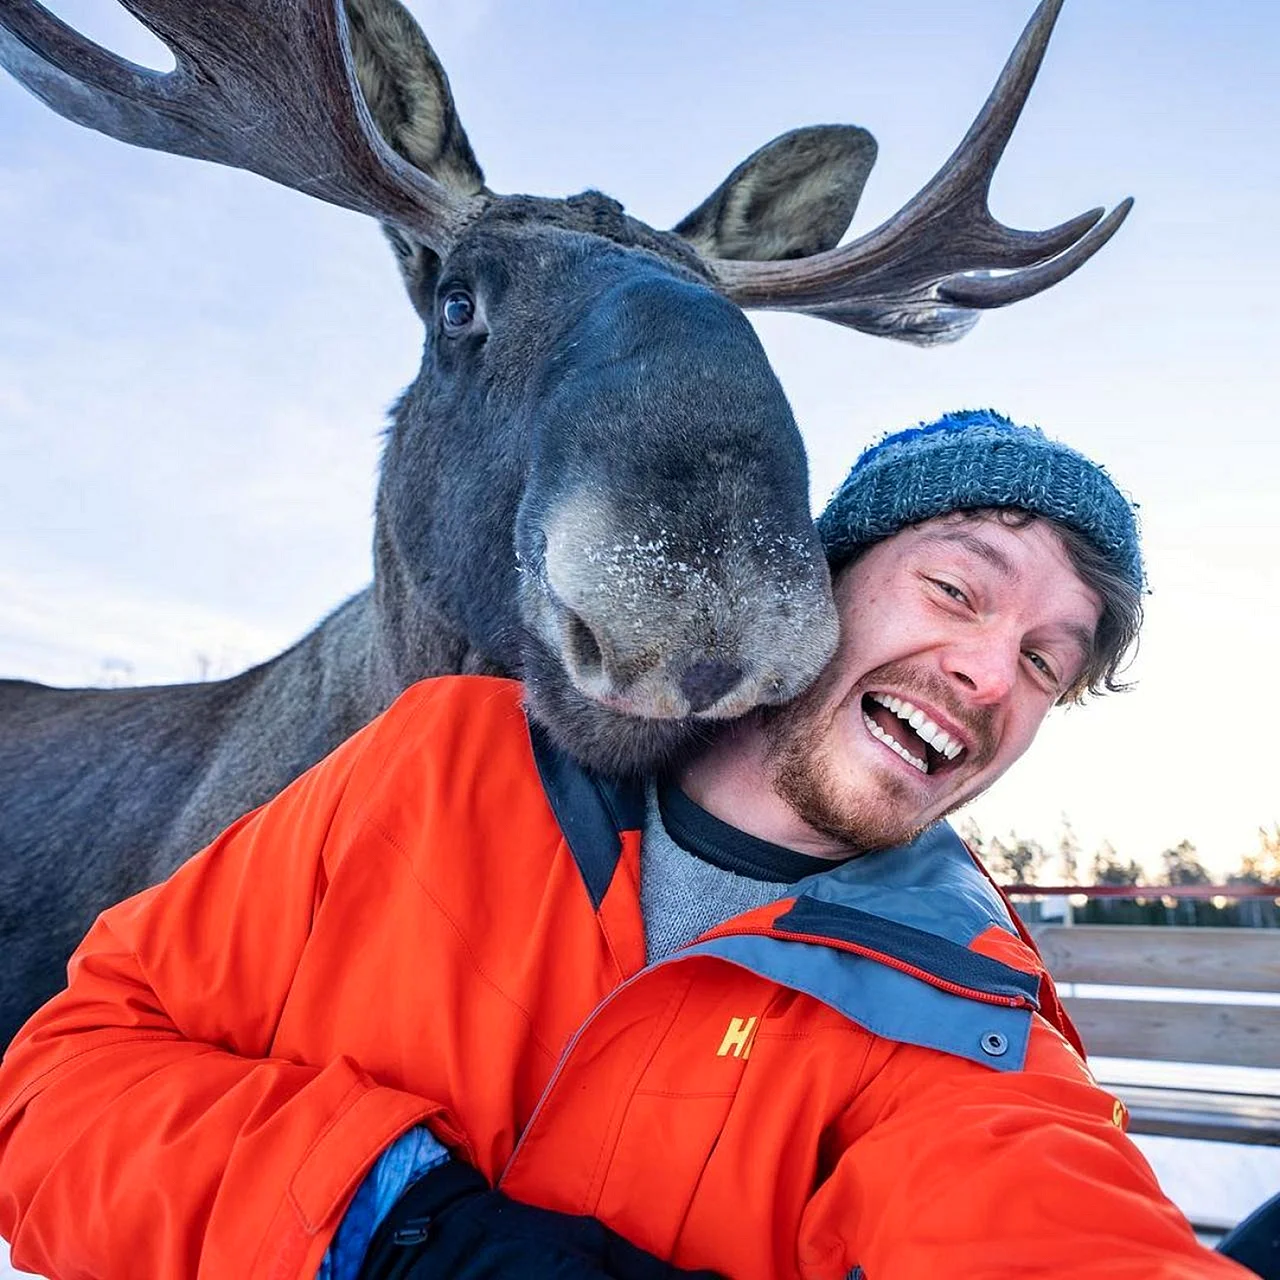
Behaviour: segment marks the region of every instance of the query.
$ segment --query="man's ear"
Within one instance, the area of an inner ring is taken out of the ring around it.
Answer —
[[[673,228],[704,257],[757,260],[798,259],[836,246],[850,224],[877,153],[877,145],[870,132],[856,126],[828,125],[797,129],[774,139],[742,162],[708,199]]]
[[[388,144],[409,162],[459,194],[470,196],[485,192],[484,175],[459,120],[445,71],[415,20],[397,0],[345,0],[357,79],[371,114]],[[397,229],[384,225],[412,303],[425,320],[429,317],[440,260],[434,252]]]

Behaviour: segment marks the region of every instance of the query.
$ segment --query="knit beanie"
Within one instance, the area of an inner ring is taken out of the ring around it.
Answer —
[[[860,545],[888,537],[906,526],[959,509],[1015,507],[1072,527],[1090,540],[1140,592],[1144,581],[1135,508],[1100,466],[1074,450],[1045,436],[1038,428],[1021,426],[990,410],[965,410],[946,415],[938,421],[891,434],[863,452],[818,519],[817,527],[833,571],[843,565]]]

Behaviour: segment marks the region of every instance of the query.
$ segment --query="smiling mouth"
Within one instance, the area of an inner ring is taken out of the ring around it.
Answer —
[[[870,734],[922,774],[929,775],[944,772],[957,765],[965,755],[965,747],[908,701],[887,694],[869,693],[863,696],[861,707],[864,722]]]

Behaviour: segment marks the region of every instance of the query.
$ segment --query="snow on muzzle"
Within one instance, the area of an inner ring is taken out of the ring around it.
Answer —
[[[749,518],[733,529],[707,536],[676,534],[659,527],[620,533],[603,513],[584,504],[565,504],[548,525],[544,560],[524,596],[526,620],[557,653],[573,686],[587,698],[624,715],[654,719],[738,717],[757,706],[789,701],[812,683],[835,649],[838,629],[826,562],[810,525],[797,534],[771,528],[762,518]]]

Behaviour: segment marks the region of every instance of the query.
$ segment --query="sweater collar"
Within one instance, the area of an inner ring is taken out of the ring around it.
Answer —
[[[847,860],[796,882],[795,897],[855,910],[965,947],[992,924],[1012,933],[1017,931],[999,891],[978,871],[965,845],[946,821],[937,823],[907,845]],[[645,786],[641,779],[613,780],[585,768],[554,744],[544,729],[530,721],[529,732],[534,757],[547,801],[578,867],[594,907],[599,909],[621,860],[623,833],[639,833],[644,828]]]

